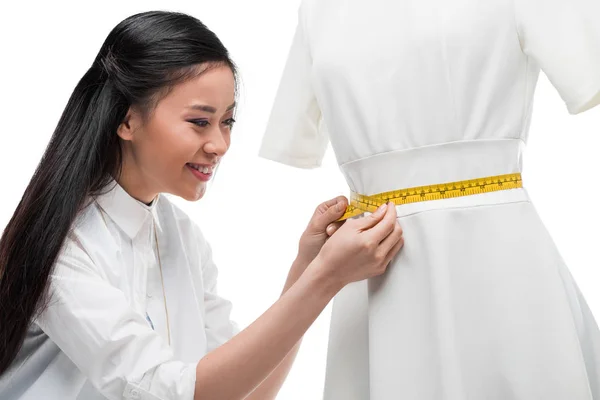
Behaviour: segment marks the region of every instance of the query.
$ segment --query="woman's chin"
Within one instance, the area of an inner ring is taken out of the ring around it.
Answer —
[[[169,180],[171,183],[166,191],[171,194],[178,197],[191,202],[200,200],[204,195],[206,191],[207,187],[207,182],[201,182],[196,179],[192,180],[188,180],[187,177],[185,179],[179,180],[175,183],[174,179]]]
[[[206,184],[203,183],[192,188],[188,188],[180,193],[179,196],[186,200],[191,202],[200,200],[204,195],[206,191]]]

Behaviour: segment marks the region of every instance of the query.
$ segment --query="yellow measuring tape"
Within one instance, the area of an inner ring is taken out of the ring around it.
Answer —
[[[371,195],[362,195],[351,191],[350,203],[345,213],[339,220],[340,221],[363,214],[365,212],[375,212],[379,206],[389,201],[399,205],[417,202],[458,197],[523,187],[520,173],[502,175],[468,180],[416,187],[392,191]]]

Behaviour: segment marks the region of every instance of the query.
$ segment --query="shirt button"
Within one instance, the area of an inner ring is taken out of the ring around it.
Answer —
[[[131,398],[135,400],[141,399],[140,398],[140,392],[136,389],[132,389],[130,392]]]

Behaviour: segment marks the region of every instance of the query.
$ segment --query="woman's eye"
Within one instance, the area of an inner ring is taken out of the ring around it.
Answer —
[[[199,120],[192,120],[188,121],[200,127],[205,127],[210,125],[211,124],[207,120],[201,119],[197,119]],[[234,124],[236,122],[234,118],[230,118],[222,122],[224,124],[231,128]]]
[[[205,127],[211,124],[207,121],[209,120],[198,119],[200,120],[192,120],[188,121],[196,125],[201,127]]]
[[[223,122],[223,123],[231,128],[232,126],[233,128],[233,126],[236,121],[235,119],[231,118],[228,119],[224,121]]]

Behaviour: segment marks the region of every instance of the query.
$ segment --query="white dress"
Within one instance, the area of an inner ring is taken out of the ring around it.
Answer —
[[[570,113],[577,114],[600,103],[600,2],[596,0],[327,0],[305,0],[300,7],[299,22],[260,151],[260,156],[305,169],[319,166],[329,140],[350,190],[367,195],[403,188],[520,172],[531,117],[533,94],[541,68],[565,101]],[[399,219],[404,231],[405,245],[384,276],[348,286],[334,299],[327,361],[324,400],[533,400],[600,400],[600,332],[589,309],[528,196],[525,188],[397,206]]]

